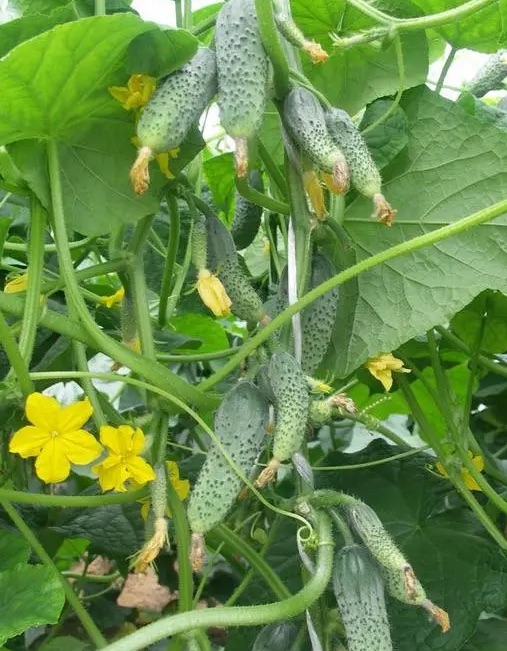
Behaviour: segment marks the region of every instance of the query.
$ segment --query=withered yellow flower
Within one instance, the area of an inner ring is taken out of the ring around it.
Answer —
[[[207,269],[200,269],[198,273],[197,290],[201,299],[206,306],[212,311],[214,315],[220,317],[229,315],[232,302],[219,278]]]
[[[385,390],[388,391],[391,389],[393,383],[392,372],[409,373],[409,369],[404,368],[403,361],[393,356],[392,353],[383,353],[377,357],[368,360],[365,364],[365,366],[374,377],[381,382]]]
[[[99,303],[107,308],[112,308],[113,306],[121,303],[125,295],[125,291],[122,285],[113,295],[101,296],[99,299]]]

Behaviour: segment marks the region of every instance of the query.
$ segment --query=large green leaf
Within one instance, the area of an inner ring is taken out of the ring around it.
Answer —
[[[319,486],[339,490],[358,496],[375,510],[412,564],[430,599],[449,612],[452,627],[444,636],[436,625],[430,622],[422,609],[392,601],[389,605],[393,644],[397,651],[458,651],[473,632],[481,612],[496,612],[507,605],[507,557],[481,529],[474,517],[465,507],[446,510],[450,484],[442,478],[435,477],[427,470],[428,456],[422,455],[417,458],[349,472],[329,472],[317,474]],[[359,454],[331,453],[322,465],[330,466],[363,463],[391,456],[394,449],[383,442],[376,441]]]
[[[406,115],[400,107],[397,107],[391,115],[371,130],[364,134],[365,141],[377,165],[380,169],[389,163],[395,156],[399,154],[408,142],[408,127]],[[379,99],[367,107],[361,122],[361,131],[374,124],[377,120],[382,118],[391,107],[392,102],[388,100]]]
[[[173,317],[169,323],[169,327],[177,332],[189,337],[193,344],[195,340],[202,342],[196,348],[195,344],[186,349],[184,344],[179,347],[177,353],[180,354],[196,352],[203,353],[209,353],[230,348],[227,336],[223,326],[210,316],[203,314],[189,312],[187,313]]]
[[[505,651],[505,646],[507,638],[507,621],[504,619],[489,618],[479,622],[475,633],[465,646],[462,651]]]
[[[0,573],[0,645],[8,639],[22,633],[29,627],[56,623],[64,603],[64,592],[56,574],[52,569],[44,566],[34,566],[21,564],[9,570]]]
[[[504,353],[507,349],[507,298],[503,293],[487,291],[480,294],[465,308],[455,315],[452,321],[452,329],[473,351],[478,344],[480,350],[487,353]]]
[[[30,554],[30,547],[26,541],[18,534],[13,532],[0,529],[0,572],[11,568],[20,563],[24,563],[28,561]]]
[[[0,116],[0,143],[4,144],[31,138],[53,137],[61,139],[74,135],[80,124],[89,120],[90,116],[108,115],[115,110],[108,92],[108,86],[122,81],[115,73],[122,64],[128,45],[139,35],[159,28],[152,23],[146,23],[134,15],[125,13],[111,16],[98,16],[60,25],[14,48],[0,63],[0,86],[2,90],[2,112]],[[177,29],[170,40],[175,54],[175,66],[183,64],[195,51],[196,41],[190,34]]]
[[[292,0],[293,16],[307,37],[312,38],[321,43],[330,54],[329,60],[323,64],[314,65],[305,58],[304,63],[305,73],[319,90],[325,94],[331,102],[353,114],[370,102],[378,98],[395,93],[399,87],[396,53],[393,42],[385,48],[379,41],[345,50],[333,47],[329,34],[339,31],[340,35],[346,36],[373,26],[373,22],[355,9],[348,6],[345,0],[338,0],[332,3],[327,0]],[[402,36],[401,40],[403,53],[405,89],[425,82],[428,65],[428,45],[424,33],[413,32]],[[402,8],[404,14],[413,15],[413,6],[407,1]]]
[[[204,174],[208,187],[210,188],[214,203],[225,213],[228,219],[232,219],[232,212],[234,207],[235,185],[235,181],[233,159],[233,155],[229,152],[210,158],[205,161],[203,166]]]
[[[506,8],[504,0],[493,2],[488,6],[459,21],[451,21],[437,30],[450,44],[457,48],[469,48],[485,52],[494,52],[507,43],[506,19]],[[411,0],[426,14],[431,14],[455,8],[465,3],[464,0]]]
[[[502,180],[507,164],[507,134],[463,112],[459,107],[422,87],[407,93],[402,105],[408,117],[410,138],[407,147],[384,171],[386,196],[399,212],[391,229],[371,219],[371,202],[360,196],[347,208],[345,224],[358,260],[454,221],[505,198],[505,188]],[[396,349],[404,342],[438,324],[444,324],[482,290],[489,288],[507,291],[505,268],[507,264],[507,217],[503,216],[473,230],[393,260],[359,276],[356,288],[342,291],[333,340],[324,366],[340,377],[349,374],[368,358]]]
[[[35,15],[21,17],[8,22],[0,26],[0,57],[3,57],[10,50],[22,42],[31,38],[55,26],[56,24],[63,23],[70,19],[69,12],[66,7],[62,7],[53,12],[51,16]]]

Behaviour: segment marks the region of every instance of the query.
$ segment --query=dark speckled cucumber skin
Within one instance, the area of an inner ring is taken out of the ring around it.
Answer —
[[[244,381],[235,386],[225,397],[215,415],[215,433],[230,456],[243,473],[248,476],[262,447],[269,419],[269,404],[252,382]],[[218,448],[211,447],[190,496],[187,513],[192,532],[203,534],[209,531],[223,520],[234,503],[242,485],[242,481],[227,462]]]
[[[347,113],[340,109],[333,108],[326,112],[326,123],[331,137],[344,153],[346,158],[353,186],[362,194],[370,198],[381,192],[382,181],[379,171],[370,153],[364,140]]]
[[[507,76],[507,49],[501,49],[489,57],[477,73],[475,77],[468,86],[468,90],[477,97],[482,97],[488,92],[502,87],[501,83]]]
[[[236,194],[235,211],[234,217],[231,228],[231,234],[238,250],[245,249],[252,243],[260,227],[263,208],[249,201],[237,192]],[[248,180],[249,185],[260,192],[264,191],[262,176],[258,170],[250,170]]]
[[[222,125],[229,135],[235,138],[249,138],[255,135],[261,124],[267,99],[268,75],[268,61],[259,35],[254,0],[229,0],[224,6],[217,17],[215,35],[218,76],[218,102]]]
[[[180,69],[168,76],[158,88],[144,109],[137,126],[137,134],[142,146],[146,146],[156,153],[165,152],[178,146],[182,143],[192,126],[196,124],[205,108],[216,93],[216,63],[215,54],[210,48],[200,47],[194,57]]]
[[[336,554],[333,575],[333,588],[347,638],[348,651],[393,651],[385,603],[383,579],[380,569],[365,547],[355,544],[344,547]]]

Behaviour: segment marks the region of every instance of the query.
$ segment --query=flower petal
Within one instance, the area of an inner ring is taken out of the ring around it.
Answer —
[[[61,406],[55,398],[36,392],[29,395],[26,401],[25,410],[27,419],[35,426],[48,432],[57,431],[57,421],[58,415],[61,410]]]
[[[103,491],[114,490],[125,493],[126,489],[124,485],[129,476],[124,467],[120,462],[110,467],[106,467],[103,462],[93,467],[92,471],[98,475],[100,486]]]
[[[129,475],[137,484],[143,484],[154,479],[155,479],[155,473],[153,469],[145,460],[138,456],[129,459],[126,469]]]
[[[43,446],[48,443],[51,437],[47,432],[36,427],[30,426],[25,426],[14,433],[9,445],[9,451],[12,453],[16,453],[25,458],[32,456],[37,456],[40,452]]]
[[[74,432],[80,429],[87,421],[93,413],[93,409],[89,400],[87,399],[69,405],[62,408],[57,417],[57,430],[59,434],[65,434],[69,432]]]
[[[102,453],[103,449],[99,442],[95,438],[92,434],[83,430],[76,430],[78,431],[67,432],[59,437],[59,446],[71,463],[79,465],[85,465],[96,459]]]
[[[35,464],[36,473],[39,478],[46,483],[56,483],[64,480],[70,475],[70,463],[63,452],[60,446],[56,444],[57,438],[52,438],[44,447],[38,457]]]
[[[122,443],[122,438],[119,433],[118,429],[108,425],[100,426],[100,431],[99,435],[101,443],[109,450],[119,455],[123,454],[124,450]]]
[[[140,428],[136,428],[131,434],[131,438],[130,449],[134,455],[137,455],[143,451],[145,444],[145,436],[143,432]]]

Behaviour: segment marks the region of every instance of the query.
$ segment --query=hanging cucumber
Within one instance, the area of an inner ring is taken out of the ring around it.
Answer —
[[[167,152],[179,146],[186,137],[192,126],[196,124],[205,108],[216,93],[216,64],[215,53],[209,48],[199,47],[194,57],[181,68],[167,77],[156,91],[144,109],[137,125],[137,136],[140,142],[137,159],[132,167],[130,175],[134,190],[138,194],[144,193],[149,185],[149,175],[148,164],[155,154]]]
[[[257,478],[256,486],[263,487],[273,479],[281,462],[288,460],[299,450],[304,440],[308,418],[309,398],[307,383],[300,366],[294,357],[286,352],[275,352],[269,362],[262,370],[260,375],[261,387],[274,406],[275,410],[275,427],[274,431],[273,456],[268,465]]]
[[[485,63],[478,71],[475,77],[467,86],[467,90],[475,96],[480,98],[490,91],[502,88],[502,82],[507,76],[507,49],[502,49],[487,58]]]
[[[248,170],[248,140],[254,136],[261,125],[267,98],[268,76],[268,60],[262,44],[258,28],[254,0],[229,0],[222,8],[217,18],[215,32],[215,37],[218,77],[218,101],[221,122],[225,130],[235,140],[235,160],[236,172],[239,177],[245,177]]]
[[[373,201],[375,210],[373,215],[390,227],[396,212],[386,200],[381,191],[382,182],[380,173],[370,153],[364,140],[347,113],[340,109],[333,108],[327,111],[326,116],[327,127],[332,139],[343,151],[348,165],[352,184],[359,192]]]
[[[284,102],[284,121],[289,133],[313,162],[324,171],[332,174],[335,185],[339,192],[346,193],[349,183],[349,174],[346,160],[343,152],[331,137],[328,131],[324,112],[319,102],[311,92],[301,87],[293,89],[287,96]]]
[[[260,227],[263,209],[259,206],[247,200],[238,192],[236,192],[235,203],[235,213],[231,228],[231,234],[238,250],[247,248],[254,240]],[[248,184],[263,194],[264,188],[261,173],[257,170],[251,170],[248,175]]]
[[[344,547],[336,554],[333,572],[333,589],[341,616],[346,635],[348,651],[392,651],[392,644],[385,602],[383,579],[379,567],[366,548],[361,545],[353,544]]]
[[[247,476],[251,473],[256,459],[262,447],[269,419],[269,405],[257,387],[250,382],[245,381],[238,384],[226,394],[215,416],[215,433],[224,448],[241,472]],[[199,569],[202,565],[204,550],[203,535],[222,522],[234,503],[242,485],[242,481],[226,460],[218,448],[214,447],[209,450],[196,482],[191,491],[187,513],[192,535],[192,547],[190,556],[194,569]]]
[[[338,288],[334,288],[317,299],[307,308],[302,311],[301,325],[302,335],[302,352],[301,365],[303,372],[307,375],[313,376],[324,356],[329,345],[334,326],[339,296]],[[334,275],[335,271],[328,259],[321,255],[314,255],[312,262],[310,288],[315,288]]]
[[[313,63],[319,63],[324,62],[330,57],[319,43],[307,39],[298,27],[287,9],[285,8],[280,0],[274,0],[274,15],[277,26],[280,32],[288,42],[305,51],[311,58]]]

